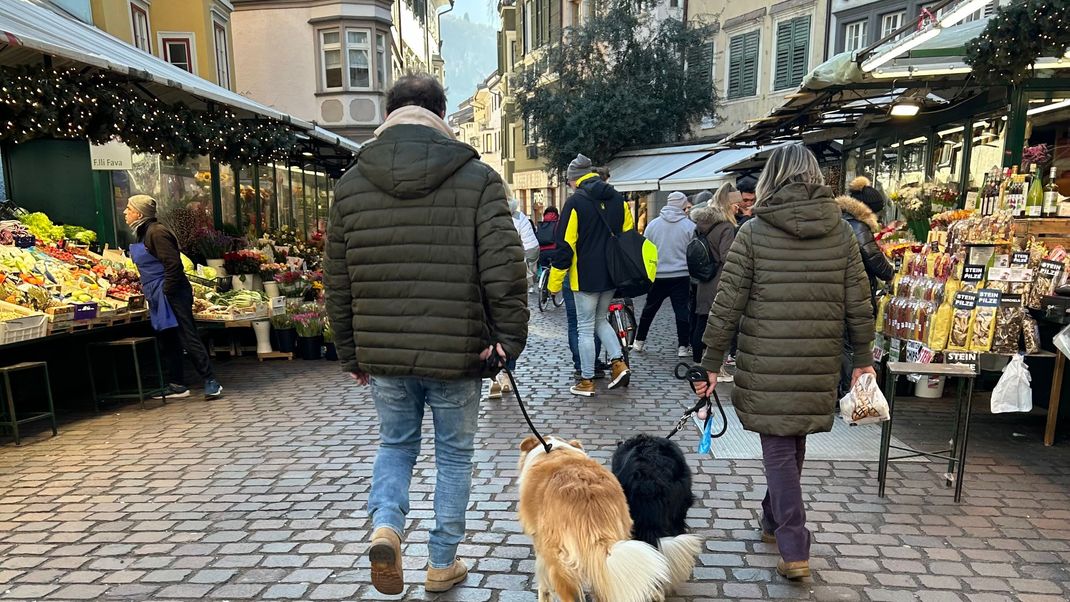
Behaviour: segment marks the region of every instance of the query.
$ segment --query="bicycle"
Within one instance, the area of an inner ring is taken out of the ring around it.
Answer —
[[[613,298],[609,306],[607,320],[613,328],[621,345],[623,359],[626,364],[630,365],[629,351],[635,339],[637,323],[634,311],[634,304],[631,298]]]
[[[564,303],[564,297],[562,292],[555,293],[551,293],[548,288],[550,273],[550,269],[540,266],[540,270],[538,278],[538,292],[539,296],[538,303],[539,312],[544,312],[547,306],[552,303],[554,307],[561,307]]]

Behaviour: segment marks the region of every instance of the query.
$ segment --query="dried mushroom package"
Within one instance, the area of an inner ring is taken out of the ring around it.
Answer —
[[[1022,303],[1022,296],[1014,294],[1001,294],[999,307],[997,311],[994,337],[991,349],[995,352],[1000,353],[1012,354],[1017,352],[1019,348],[1019,339],[1022,328],[1022,320],[1024,311]]]
[[[1025,350],[1027,354],[1035,354],[1040,352],[1041,348],[1039,327],[1035,319],[1028,315],[1024,315],[1022,325],[1023,335]]]
[[[1063,262],[1048,260],[1042,260],[1037,273],[1036,281],[1033,286],[1028,297],[1027,307],[1040,310],[1043,297],[1052,295],[1058,282],[1060,281],[1064,267]]]
[[[1000,292],[990,289],[983,289],[978,292],[977,307],[974,313],[972,333],[970,340],[970,350],[984,352],[991,348],[997,314],[1000,303]]]
[[[969,291],[963,291],[956,294],[947,349],[958,351],[964,351],[969,350],[970,339],[973,315],[976,308],[977,294]]]

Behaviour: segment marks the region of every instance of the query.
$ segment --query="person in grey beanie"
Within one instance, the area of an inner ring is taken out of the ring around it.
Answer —
[[[646,302],[640,319],[635,342],[632,347],[634,351],[641,352],[645,349],[647,336],[654,318],[666,299],[670,299],[675,313],[679,357],[691,356],[690,335],[690,312],[688,306],[690,280],[686,257],[686,249],[694,234],[695,225],[688,217],[686,213],[690,206],[686,196],[681,192],[672,192],[668,197],[667,205],[662,209],[658,217],[651,221],[644,232],[644,236],[658,248],[658,261],[657,274],[652,286],[646,297]]]
[[[691,202],[691,211],[705,207],[714,196],[714,193],[708,190],[704,190],[696,194],[695,194]]]

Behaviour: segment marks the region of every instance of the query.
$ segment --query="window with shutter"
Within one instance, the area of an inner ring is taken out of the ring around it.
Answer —
[[[804,16],[778,23],[777,29],[774,91],[798,86],[806,75],[808,64],[810,29],[810,16]]]
[[[690,48],[688,52],[687,63],[687,71],[689,84],[699,86],[712,86],[713,82],[713,66],[715,51],[713,41],[707,41],[700,45]]]
[[[727,96],[729,100],[757,95],[758,68],[760,44],[759,30],[755,30],[734,36],[730,39]]]

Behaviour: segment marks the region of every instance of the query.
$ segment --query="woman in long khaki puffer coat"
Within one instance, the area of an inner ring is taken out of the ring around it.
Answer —
[[[730,249],[703,340],[708,346],[702,364],[709,373],[708,382],[695,387],[701,396],[716,386],[718,374],[737,324],[739,328],[737,367],[732,403],[745,429],[760,433],[768,490],[762,505],[762,541],[776,542],[782,556],[777,572],[791,579],[809,576],[809,540],[800,482],[807,435],[832,430],[845,326],[854,351],[852,381],[873,370],[871,348],[874,332],[869,285],[854,233],[844,220],[811,152],[799,144],[780,147],[770,157],[757,185],[754,218],[742,226]]]

